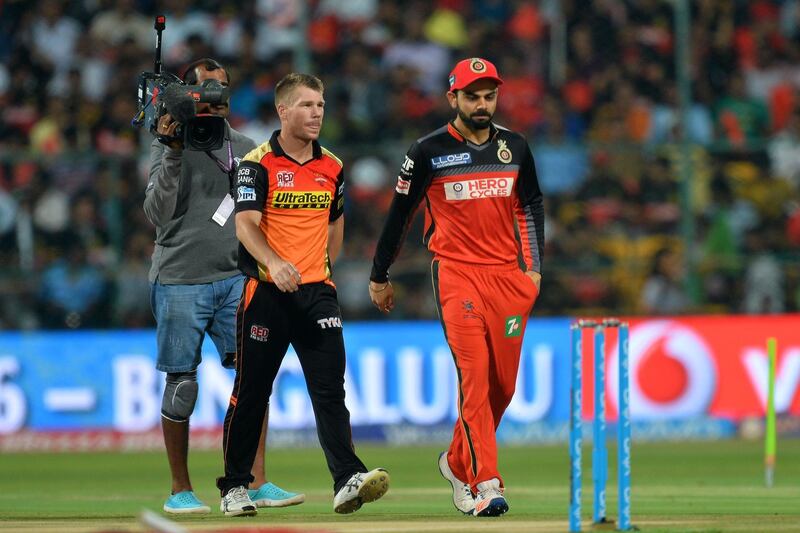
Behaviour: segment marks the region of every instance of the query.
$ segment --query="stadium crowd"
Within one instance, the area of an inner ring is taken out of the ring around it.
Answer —
[[[673,3],[660,0],[407,0],[309,0],[304,3],[291,0],[41,0],[0,2],[0,329],[152,327],[147,273],[155,235],[142,210],[151,135],[130,126],[137,106],[137,74],[153,70],[155,13],[167,14],[163,55],[166,69],[178,73],[193,58],[214,57],[229,65],[232,82],[231,124],[261,144],[277,126],[273,98],[274,84],[309,55],[311,71],[326,83],[326,114],[321,141],[344,160],[347,179],[345,250],[334,271],[345,319],[375,319],[367,293],[370,259],[394,189],[397,169],[409,144],[422,133],[443,125],[452,116],[444,96],[448,69],[459,58],[481,56],[496,62],[504,79],[496,122],[527,134],[535,157],[546,206],[547,238],[542,289],[536,314],[601,314],[768,313],[800,310],[800,0],[696,0],[691,4],[691,102],[685,120],[691,182],[682,190]],[[395,318],[433,318],[428,252],[422,246],[420,216],[392,273],[400,298]]]

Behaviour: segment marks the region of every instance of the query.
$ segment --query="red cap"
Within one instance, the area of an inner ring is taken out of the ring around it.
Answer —
[[[456,64],[449,76],[450,91],[460,90],[480,79],[489,79],[493,80],[499,85],[504,82],[499,76],[495,65],[489,61],[481,58],[470,58],[461,61]]]

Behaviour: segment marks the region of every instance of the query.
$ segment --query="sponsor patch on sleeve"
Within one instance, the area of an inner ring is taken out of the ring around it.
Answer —
[[[241,186],[237,188],[237,202],[256,201],[256,196],[255,189],[251,187]]]
[[[443,155],[432,158],[431,162],[433,169],[439,169],[459,165],[464,165],[471,164],[471,155],[467,152],[462,153]]]
[[[398,179],[395,191],[400,194],[407,195],[409,194],[410,184],[411,184],[410,180],[403,179],[401,176],[398,176]]]

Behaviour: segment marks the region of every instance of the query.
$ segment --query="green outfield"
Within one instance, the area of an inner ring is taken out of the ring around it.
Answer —
[[[335,531],[448,532],[473,531],[534,532],[567,531],[568,468],[566,445],[560,446],[501,448],[501,469],[505,476],[510,513],[498,519],[480,519],[458,515],[452,506],[448,486],[440,477],[436,467],[437,447],[403,448],[359,446],[360,455],[370,467],[383,466],[391,472],[392,486],[387,496],[352,515],[340,516],[333,514],[331,482],[319,449],[271,450],[268,456],[269,477],[283,488],[307,493],[306,504],[286,509],[262,509],[257,517],[232,519],[220,516],[214,480],[220,472],[220,453],[193,452],[189,461],[197,494],[213,507],[211,516],[177,520],[180,526],[190,531],[241,529],[296,531]],[[800,439],[779,441],[775,487],[766,490],[763,483],[763,444],[750,441],[730,441],[702,443],[635,443],[633,451],[633,521],[642,531],[697,532],[735,531],[744,532],[800,531]],[[143,509],[159,511],[169,487],[166,460],[162,453],[117,453],[63,454],[0,454],[0,530],[48,532],[105,531],[148,531],[137,519]],[[586,531],[591,510],[590,448],[585,449],[584,508]],[[609,515],[616,516],[615,448],[610,447]]]

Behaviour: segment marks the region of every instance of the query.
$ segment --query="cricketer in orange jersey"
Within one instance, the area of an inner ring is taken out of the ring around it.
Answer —
[[[425,243],[433,254],[432,271],[434,294],[447,341],[451,349],[457,371],[459,416],[449,449],[439,457],[439,471],[452,484],[454,504],[459,511],[477,516],[498,516],[508,511],[502,478],[498,470],[495,432],[514,392],[525,325],[539,292],[544,241],[543,201],[529,145],[524,137],[492,123],[502,82],[493,63],[476,57],[459,62],[452,70],[447,98],[457,116],[449,124],[416,141],[409,150],[400,169],[394,198],[375,252],[369,286],[371,300],[383,313],[392,311],[395,291],[388,279],[388,270],[398,253],[416,208],[425,198]]]
[[[276,85],[275,100],[282,127],[265,143],[246,155],[239,167],[235,182],[236,228],[240,242],[239,265],[246,277],[236,319],[237,333],[236,374],[223,429],[224,476],[217,479],[223,513],[229,516],[255,514],[256,510],[245,489],[250,480],[250,470],[275,377],[290,344],[294,347],[304,373],[315,417],[318,435],[333,482],[334,497],[333,506],[336,513],[350,513],[383,496],[389,488],[389,474],[383,469],[368,470],[356,454],[351,437],[350,416],[346,406],[344,384],[345,358],[341,313],[330,267],[342,247],[344,221],[343,206],[344,178],[341,161],[317,142],[324,114],[323,84],[318,78],[304,74],[289,74]]]

